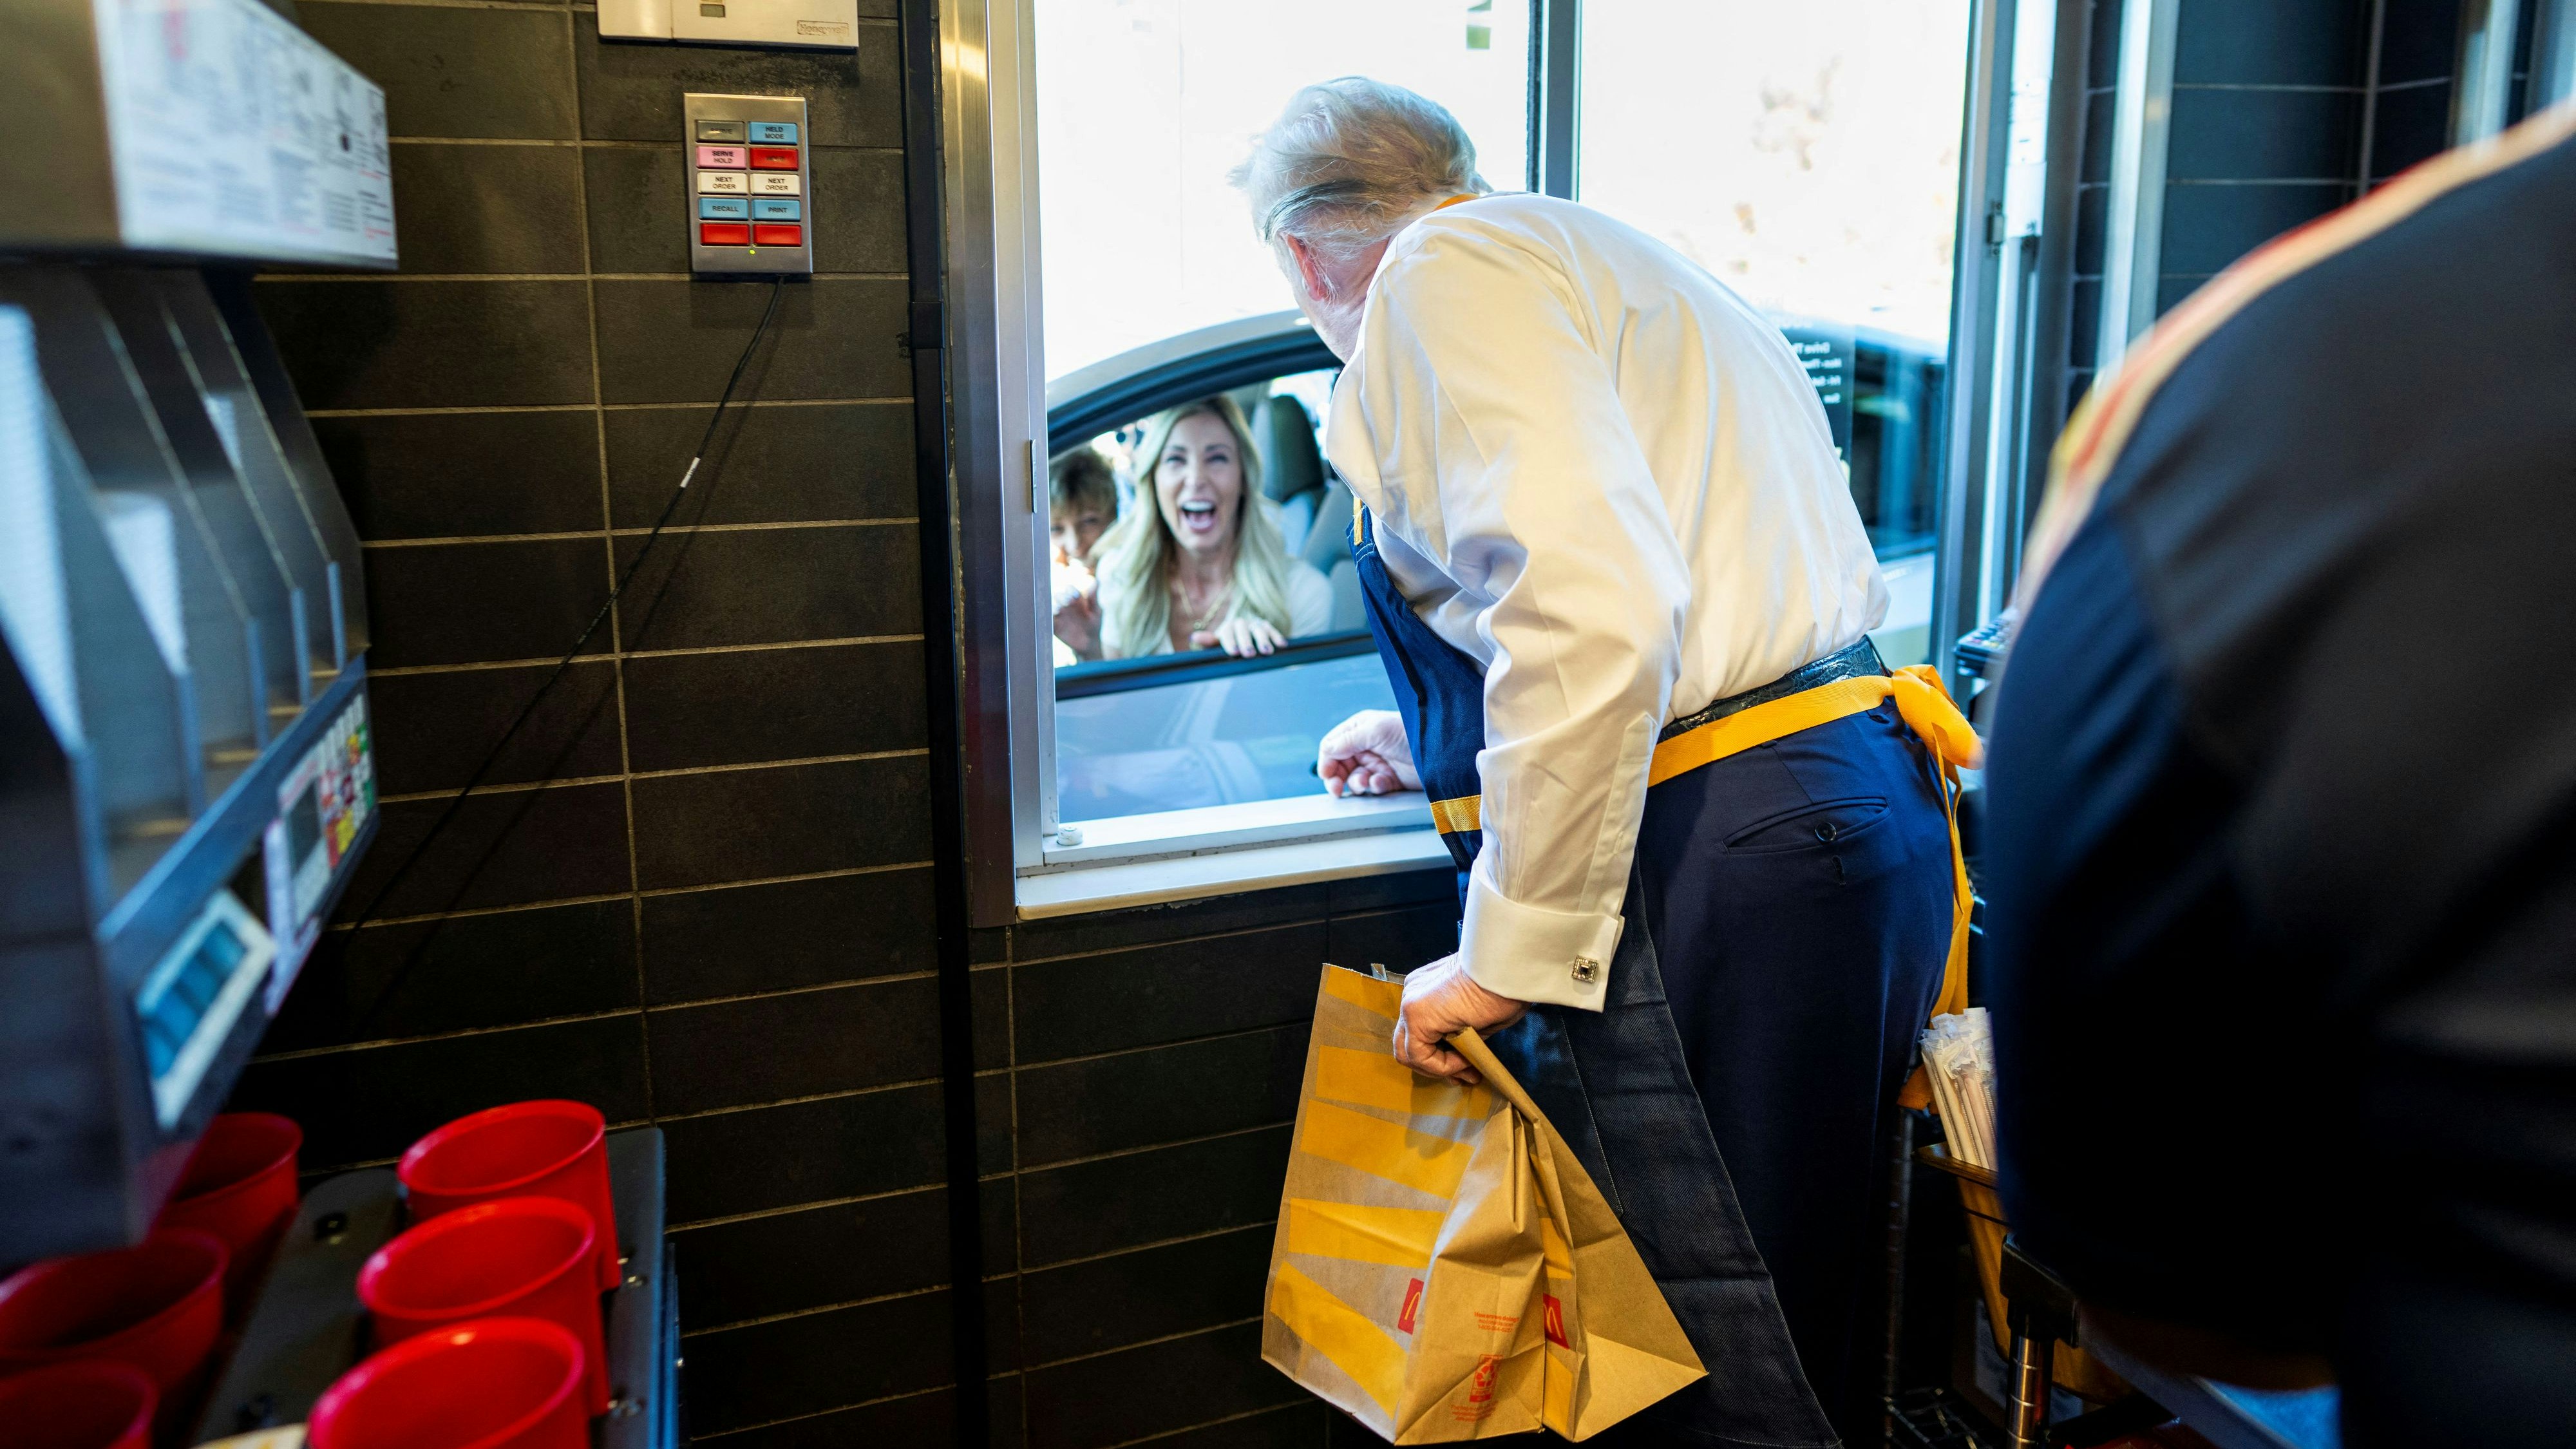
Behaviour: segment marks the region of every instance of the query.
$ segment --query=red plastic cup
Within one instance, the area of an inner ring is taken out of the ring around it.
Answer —
[[[224,1242],[230,1256],[224,1289],[228,1314],[239,1317],[258,1274],[295,1216],[298,1205],[297,1158],[304,1134],[290,1118],[268,1113],[234,1113],[215,1116],[194,1150],[155,1226],[206,1231]]]
[[[161,1418],[171,1421],[190,1400],[222,1326],[222,1286],[228,1258],[222,1241],[201,1231],[158,1230],[137,1247],[39,1262],[0,1282],[0,1376],[72,1361],[100,1359],[124,1362],[143,1372],[159,1393]]]
[[[496,1318],[460,1323],[405,1340],[368,1358],[331,1385],[317,1400],[307,1426],[308,1449],[588,1449],[589,1433],[582,1400],[583,1346],[559,1324],[526,1318]]]
[[[604,1413],[610,1400],[600,1299],[589,1274],[596,1234],[586,1211],[555,1198],[521,1197],[482,1203],[445,1214],[407,1230],[370,1257],[357,1276],[357,1295],[372,1317],[375,1342],[381,1347],[462,1321],[506,1317],[542,1318],[570,1331],[584,1350],[588,1412]]]
[[[159,1396],[151,1380],[131,1365],[107,1360],[90,1360],[62,1364],[0,1379],[0,1441],[15,1449],[148,1449]]]
[[[602,1114],[585,1102],[537,1099],[493,1108],[452,1121],[421,1138],[402,1156],[396,1171],[408,1195],[414,1223],[476,1203],[505,1197],[536,1196],[560,1198],[587,1209],[598,1228],[597,1283],[602,1292],[618,1287],[622,1276],[604,1143],[605,1123]]]

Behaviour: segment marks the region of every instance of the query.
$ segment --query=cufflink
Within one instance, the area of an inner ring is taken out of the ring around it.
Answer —
[[[1578,982],[1589,984],[1597,981],[1601,967],[1598,961],[1590,958],[1576,957],[1571,964],[1572,977]]]

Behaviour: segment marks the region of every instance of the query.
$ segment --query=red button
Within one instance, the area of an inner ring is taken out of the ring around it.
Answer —
[[[750,166],[754,169],[783,170],[794,170],[798,168],[798,150],[794,147],[753,147],[750,151]]]
[[[802,245],[802,229],[800,224],[756,224],[753,228],[753,240],[757,245],[768,246],[797,247]]]
[[[742,223],[701,222],[699,229],[700,244],[711,246],[735,246],[750,245],[753,239],[751,226]]]

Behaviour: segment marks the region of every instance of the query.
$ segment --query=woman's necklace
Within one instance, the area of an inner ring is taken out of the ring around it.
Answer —
[[[1181,631],[1184,637],[1207,629],[1211,621],[1222,616],[1233,595],[1233,583],[1231,579],[1213,592],[1203,605],[1191,600],[1189,585],[1186,580],[1175,578],[1174,589],[1184,612],[1190,616],[1185,629]]]

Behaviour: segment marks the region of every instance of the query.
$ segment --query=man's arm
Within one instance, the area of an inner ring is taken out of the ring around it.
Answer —
[[[1378,280],[1365,332],[1364,404],[1395,448],[1384,475],[1399,487],[1412,532],[1459,585],[1491,601],[1476,621],[1491,650],[1485,685],[1485,746],[1479,755],[1483,841],[1468,887],[1460,955],[1465,975],[1501,997],[1598,1009],[1604,998],[1653,747],[1676,671],[1691,582],[1660,491],[1642,455],[1607,367],[1575,314],[1569,284],[1548,261],[1471,231],[1433,235],[1390,263]]]

